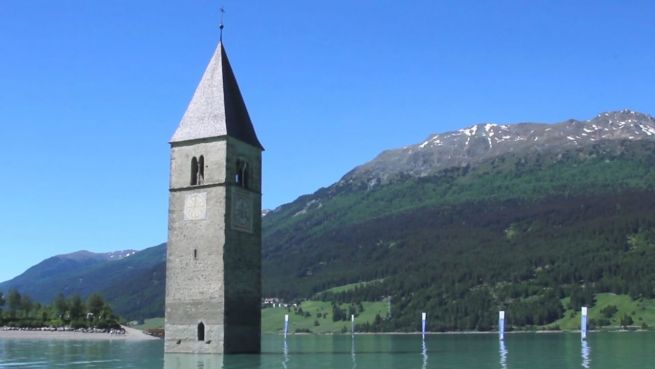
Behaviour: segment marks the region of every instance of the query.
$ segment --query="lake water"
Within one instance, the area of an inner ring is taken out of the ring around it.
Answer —
[[[571,333],[543,334],[507,334],[504,343],[499,342],[495,334],[430,335],[423,343],[419,335],[358,335],[353,337],[346,335],[324,336],[289,336],[286,341],[281,336],[267,335],[263,337],[262,355],[199,356],[191,355],[164,355],[162,341],[131,342],[109,341],[50,341],[0,340],[0,368],[81,368],[198,369],[224,368],[229,369],[252,368],[307,369],[335,368],[380,369],[390,368],[409,369],[415,368],[540,369],[579,368],[610,369],[655,368],[655,333],[647,332],[625,333],[591,333],[586,342],[581,342],[579,335]]]

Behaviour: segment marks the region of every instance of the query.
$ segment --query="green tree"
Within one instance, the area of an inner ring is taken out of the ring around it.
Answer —
[[[15,289],[11,289],[9,293],[7,300],[10,315],[12,319],[15,319],[16,317],[17,312],[20,310],[21,306],[21,296],[19,292]]]
[[[22,295],[20,299],[20,307],[23,313],[25,318],[29,318],[32,311],[34,307],[34,303],[30,297],[26,295]]]
[[[0,292],[0,324],[3,324],[3,311],[5,303],[5,300],[2,292]]]
[[[93,314],[94,318],[95,319],[99,318],[100,314],[102,311],[105,305],[105,303],[102,297],[98,294],[95,293],[90,295],[87,301],[88,311]]]
[[[53,302],[51,306],[43,305],[32,300],[29,296],[21,294],[13,288],[8,295],[5,302],[4,295],[0,294],[1,303],[0,312],[3,305],[8,304],[10,315],[4,318],[0,313],[0,323],[18,327],[34,327],[70,325],[74,328],[87,328],[92,324],[86,319],[87,307],[82,299],[78,296],[74,296],[68,302],[61,293]],[[106,329],[120,327],[118,319],[113,313],[109,305],[97,296],[89,299],[89,304],[95,313],[93,326]]]
[[[358,316],[358,314],[356,306],[353,304],[351,304],[348,309],[348,314],[346,318],[350,317],[352,315]]]
[[[41,321],[41,324],[45,326],[50,324],[51,314],[50,308],[46,306],[42,306],[39,310],[38,317]]]
[[[69,304],[70,308],[69,306],[70,319],[74,321],[77,320],[81,320],[84,316],[85,311],[85,307],[83,302],[79,295],[75,295],[71,300]]]
[[[634,322],[631,316],[626,314],[621,318],[621,319],[620,323],[623,328],[626,329],[631,325],[634,323]]]
[[[99,320],[97,320],[95,326],[102,329],[113,328],[118,328],[119,326],[117,323],[117,317],[113,313],[109,305],[105,305],[100,313]]]
[[[338,304],[334,303],[332,306],[332,320],[336,322],[337,321],[346,320],[346,312],[342,309],[340,308]]]
[[[618,308],[614,305],[608,305],[600,311],[603,316],[608,319],[610,319],[618,312]]]
[[[69,307],[68,308],[68,303],[65,298],[63,294],[60,293],[54,300],[53,302],[54,308],[56,313],[59,318],[60,319],[64,320]]]
[[[587,287],[583,288],[577,285],[573,285],[571,289],[570,296],[571,308],[576,311],[580,310],[582,306],[592,307],[595,303],[595,296],[591,288]]]

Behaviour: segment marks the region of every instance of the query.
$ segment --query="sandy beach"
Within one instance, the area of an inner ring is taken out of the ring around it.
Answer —
[[[105,340],[128,341],[160,340],[158,338],[148,335],[139,330],[123,326],[125,330],[125,334],[93,333],[70,332],[58,331],[53,332],[49,331],[11,331],[0,330],[0,340],[17,340],[21,339],[30,340],[73,340],[96,341]]]

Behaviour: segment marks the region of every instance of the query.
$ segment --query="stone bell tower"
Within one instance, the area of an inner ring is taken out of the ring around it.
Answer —
[[[187,353],[255,353],[260,351],[261,261],[261,153],[264,149],[257,138],[222,42],[218,46],[171,141],[171,156],[166,288],[165,351]]]

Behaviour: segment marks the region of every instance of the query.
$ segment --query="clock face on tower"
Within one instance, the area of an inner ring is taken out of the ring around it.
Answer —
[[[206,212],[207,208],[206,203],[206,192],[202,192],[200,193],[194,193],[186,195],[185,199],[184,208],[184,220],[201,220],[206,218]]]
[[[232,228],[241,231],[252,233],[253,223],[253,204],[248,191],[245,191],[238,188],[233,188],[232,195],[232,216],[231,218]]]

